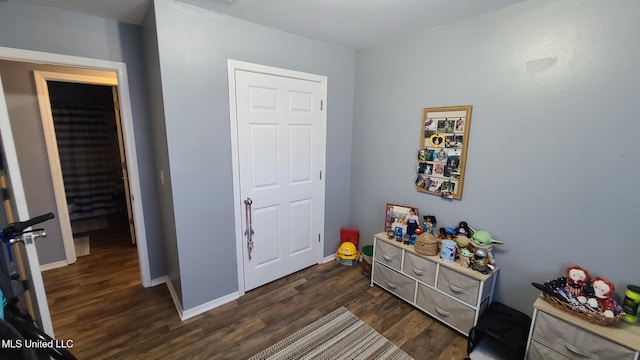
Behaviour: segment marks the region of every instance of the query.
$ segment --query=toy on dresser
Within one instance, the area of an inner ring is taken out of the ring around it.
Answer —
[[[434,235],[434,229],[437,223],[436,218],[435,216],[431,215],[425,215],[424,217],[423,215],[424,225],[422,231],[422,232],[427,233]]]
[[[611,318],[615,317],[616,303],[612,297],[615,291],[614,285],[609,280],[599,277],[594,278],[592,283],[593,293],[593,297],[588,298],[587,302],[592,308],[597,309],[605,316]]]
[[[575,265],[567,268],[566,273],[566,281],[565,290],[575,298],[582,303],[584,303],[588,300],[585,296],[585,288],[590,281],[590,277],[588,271],[584,269],[579,266]]]
[[[580,266],[575,265],[567,268],[565,276],[546,282],[543,284],[532,283],[534,286],[542,291],[544,299],[556,307],[571,311],[589,321],[602,325],[609,325],[614,323],[623,317],[624,313],[621,306],[614,298],[615,287],[612,282],[602,277],[596,277],[592,279],[588,271]]]

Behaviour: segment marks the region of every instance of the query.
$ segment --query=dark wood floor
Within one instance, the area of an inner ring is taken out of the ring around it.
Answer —
[[[140,286],[136,248],[128,243],[127,233],[112,233],[92,236],[90,255],[79,258],[76,264],[43,273],[57,339],[73,339],[75,344],[72,352],[80,359],[245,359],[284,338],[340,306],[344,306],[361,319],[416,359],[463,359],[466,354],[466,338],[377,287],[369,287],[369,281],[363,278],[359,267],[347,267],[331,263],[314,266],[246,293],[243,297],[196,317],[181,322],[165,284],[148,289]]]

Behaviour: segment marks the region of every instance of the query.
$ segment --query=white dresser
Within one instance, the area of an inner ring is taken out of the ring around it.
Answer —
[[[527,359],[538,360],[573,359],[617,359],[638,360],[640,351],[640,325],[630,325],[622,321],[609,326],[596,325],[580,318],[566,311],[555,308],[540,297],[534,302],[534,315],[527,348]]]
[[[437,256],[426,256],[415,253],[413,245],[405,245],[392,239],[388,239],[387,233],[379,233],[374,236],[374,249],[371,281],[371,285],[376,284],[463,334],[468,337],[469,330],[477,323],[479,316],[491,302],[496,277],[498,269],[486,275],[471,269],[464,267],[457,263],[445,263]]]

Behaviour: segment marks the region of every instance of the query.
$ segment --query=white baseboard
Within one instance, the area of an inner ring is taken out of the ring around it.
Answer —
[[[239,293],[235,292],[190,309],[185,311],[181,308],[183,307],[171,282],[167,277],[166,282],[167,286],[181,321],[183,321],[201,314],[239,298]]]
[[[201,314],[220,306],[239,298],[239,292],[234,292],[206,303],[182,312],[181,317],[183,321]]]
[[[337,255],[333,254],[332,255],[325,257],[322,261],[323,264],[335,261]]]
[[[151,280],[150,286],[148,287],[154,287],[168,282],[169,281],[167,276],[162,276]]]
[[[43,272],[54,269],[63,267],[69,265],[67,261],[66,260],[62,260],[64,261],[61,261],[45,264],[40,265],[40,269],[42,273]]]
[[[176,292],[171,281],[167,278],[165,284],[166,284],[179,316],[182,320],[182,305]]]

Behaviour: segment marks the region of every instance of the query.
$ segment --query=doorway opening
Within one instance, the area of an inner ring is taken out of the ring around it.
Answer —
[[[111,242],[123,241],[135,244],[135,233],[129,195],[129,186],[126,171],[126,156],[124,149],[117,97],[117,87],[113,86],[57,81],[47,81],[51,111],[71,228],[76,256],[85,256],[90,254],[92,243],[101,242],[100,246],[109,246]]]
[[[19,220],[31,218],[29,212],[51,211],[54,206],[50,178],[58,164],[41,158],[35,149],[41,149],[42,142],[32,143],[42,132],[39,116],[32,112],[37,112],[39,96],[33,93],[34,73],[22,72],[21,68],[42,70],[42,73],[52,71],[63,71],[65,79],[58,79],[58,73],[46,73],[46,78],[34,79],[47,91],[46,80],[65,81],[74,76],[104,81],[104,73],[110,73],[113,85],[117,85],[124,139],[128,159],[127,168],[130,181],[136,239],[136,247],[132,247],[134,256],[129,260],[119,258],[113,261],[116,268],[136,278],[124,281],[133,286],[151,287],[164,282],[162,278],[152,280],[146,239],[145,219],[142,201],[142,190],[136,152],[136,140],[127,72],[125,63],[10,48],[0,47],[0,62],[14,69],[2,73],[13,80],[7,83],[3,76],[2,83],[6,85],[0,96],[0,128],[7,156],[8,168],[15,170],[11,172],[11,184],[15,194],[15,204]],[[71,226],[68,225],[71,246],[69,251],[62,227],[62,217],[66,215],[66,223],[70,224],[66,208],[64,212],[58,211],[45,245],[45,251],[36,250],[35,242],[27,246],[28,264],[33,273],[32,285],[42,318],[43,328],[52,336],[53,332],[41,271],[58,267],[80,270],[76,267],[66,265],[76,262]],[[111,282],[101,284],[93,287],[95,291],[104,294],[115,290]],[[65,290],[67,294],[87,294],[87,290],[69,287]],[[9,139],[12,132],[18,132],[17,142]],[[19,167],[20,152],[27,159]],[[122,266],[132,263],[135,267],[122,270]],[[10,95],[6,106],[4,93]],[[100,267],[109,261],[99,261]],[[15,89],[9,91],[9,84]],[[64,283],[70,279],[65,277]]]

